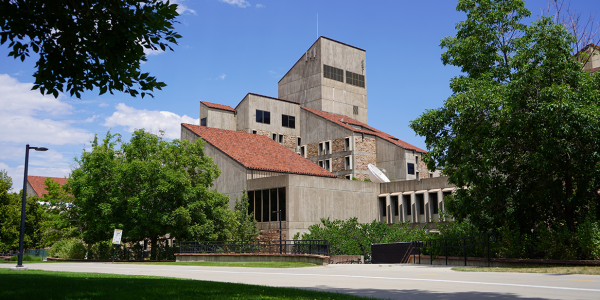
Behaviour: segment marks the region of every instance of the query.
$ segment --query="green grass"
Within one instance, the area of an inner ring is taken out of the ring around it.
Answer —
[[[280,288],[250,285],[159,277],[85,273],[57,272],[32,270],[24,271],[11,271],[7,269],[0,269],[0,281],[2,285],[0,292],[0,299],[74,299],[155,299],[159,300],[194,299],[333,299],[368,299],[349,295],[304,290],[288,288]]]
[[[289,268],[308,267],[317,266],[311,263],[293,262],[278,262],[266,261],[264,262],[120,262],[120,264],[142,264],[146,265],[150,264],[155,265],[173,265],[196,266],[206,266],[229,267],[243,267],[266,268]]]
[[[455,271],[468,272],[503,272],[526,273],[538,273],[561,274],[573,274],[596,275],[600,275],[600,266],[530,266],[526,267],[455,267],[451,269]]]

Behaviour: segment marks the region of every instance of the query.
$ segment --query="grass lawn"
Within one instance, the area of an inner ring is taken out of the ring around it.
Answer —
[[[2,285],[0,292],[0,299],[143,299],[171,300],[180,299],[343,299],[369,299],[349,295],[311,291],[288,288],[280,288],[250,285],[215,282],[159,277],[85,273],[59,272],[30,270],[26,271],[11,271],[7,269],[0,269],[0,281]]]
[[[535,267],[456,267],[452,268],[452,270],[464,272],[505,272],[528,273],[538,273],[561,274],[573,274],[596,275],[600,275],[600,266],[537,266]]]
[[[229,267],[244,267],[267,268],[289,268],[308,267],[317,266],[311,263],[293,262],[280,262],[266,261],[264,262],[120,262],[120,264],[141,264],[146,265],[150,264],[155,265],[171,265],[194,266],[206,266]]]

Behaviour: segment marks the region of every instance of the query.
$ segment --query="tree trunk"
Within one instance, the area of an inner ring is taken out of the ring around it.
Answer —
[[[150,259],[153,260],[157,260],[157,252],[158,248],[157,239],[159,238],[155,237],[152,237],[151,240],[151,252]]]

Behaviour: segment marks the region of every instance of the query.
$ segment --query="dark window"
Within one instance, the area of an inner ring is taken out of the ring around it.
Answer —
[[[277,204],[278,204],[277,199],[277,189],[270,189],[270,193],[271,213],[271,221],[278,221],[278,214],[275,212],[274,214],[273,211],[278,211]]]
[[[286,221],[286,188],[284,187],[282,188],[278,188],[279,206],[279,210],[281,210],[281,221]]]
[[[399,207],[398,196],[391,196],[391,201],[393,208],[393,214],[394,216],[398,216],[399,214]]]
[[[248,214],[250,214],[254,216],[254,191],[249,191],[248,194],[248,204],[249,202],[248,210]]]
[[[257,134],[257,132],[258,131],[254,130],[253,129],[252,134]]]
[[[269,124],[270,124],[270,112],[266,111],[258,110],[256,110],[256,122],[260,123]]]
[[[326,65],[324,65],[324,77],[342,82],[344,82],[343,77],[343,71],[344,70],[333,67]]]
[[[414,164],[412,163],[407,163],[408,174],[414,175],[415,173]]]
[[[364,88],[365,86],[365,79],[364,75],[357,74],[352,72],[346,71],[346,83]]]
[[[283,144],[283,135],[279,135],[279,143]]]
[[[359,114],[359,110],[358,106],[353,106],[353,113],[354,115],[358,115]]]
[[[344,145],[345,147],[345,151],[349,151],[350,149],[350,138],[345,138]]]
[[[294,116],[282,115],[282,126],[290,128],[295,129],[295,118]]]
[[[297,146],[301,146],[301,139],[299,136],[297,139]]]
[[[207,126],[207,118],[202,118],[201,120],[201,124],[199,125],[203,126]]]
[[[385,197],[381,197],[379,198],[380,212],[381,216],[387,216],[386,211],[386,199]]]
[[[304,157],[305,155],[305,148],[303,145],[300,149],[300,155]]]
[[[406,215],[411,215],[411,196],[409,195],[403,195],[403,201],[404,205],[406,208]]]
[[[272,134],[272,139],[275,141],[277,141],[277,134],[275,133]]]
[[[262,222],[262,216],[261,218],[262,208],[262,191],[255,191],[255,218],[257,222]]]
[[[330,160],[325,160],[325,167],[323,167],[327,170],[330,170]]]
[[[262,214],[263,218],[263,222],[268,222],[270,221],[269,216],[270,216],[269,197],[269,190],[263,190],[262,193],[262,206],[263,212]]]
[[[424,198],[424,194],[417,194],[416,196],[417,200],[418,210],[419,215],[423,215],[425,213]]]
[[[434,214],[438,214],[438,194],[436,193],[430,193],[429,196],[429,202],[431,203],[432,213]]]
[[[350,157],[348,156],[346,157],[345,158],[345,166],[346,170],[350,169]]]

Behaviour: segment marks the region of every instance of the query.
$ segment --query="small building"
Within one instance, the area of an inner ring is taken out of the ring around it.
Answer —
[[[34,196],[42,197],[49,193],[45,188],[45,179],[49,178],[62,186],[67,182],[67,178],[50,177],[40,176],[27,176],[27,187],[26,189],[27,197]]]

